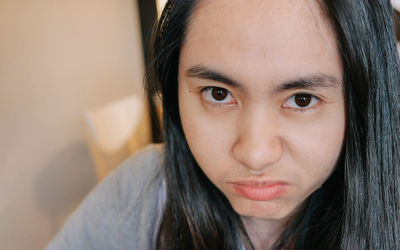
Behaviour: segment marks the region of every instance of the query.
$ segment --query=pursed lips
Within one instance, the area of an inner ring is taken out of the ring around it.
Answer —
[[[270,180],[258,181],[250,180],[248,181],[240,181],[230,182],[234,192],[241,196],[251,200],[260,201],[267,201],[275,199],[280,197],[284,195],[287,191],[289,187],[288,183],[281,181]]]

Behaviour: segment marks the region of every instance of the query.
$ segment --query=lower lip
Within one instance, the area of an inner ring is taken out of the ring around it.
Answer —
[[[260,201],[267,201],[278,198],[284,195],[289,185],[285,184],[276,184],[265,186],[249,185],[237,184],[233,184],[233,188],[235,192],[242,196],[251,200]]]

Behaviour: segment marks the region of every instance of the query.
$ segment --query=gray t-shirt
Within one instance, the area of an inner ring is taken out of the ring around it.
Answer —
[[[165,200],[164,173],[162,167],[164,155],[162,145],[150,145],[130,158],[114,171],[89,194],[78,208],[69,218],[62,229],[50,243],[46,249],[50,250],[71,249],[75,250],[92,249],[98,250],[129,249],[154,249],[155,237]]]

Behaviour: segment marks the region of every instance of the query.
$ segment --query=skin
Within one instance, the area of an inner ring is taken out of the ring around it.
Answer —
[[[325,18],[317,2],[309,0],[221,0],[215,1],[210,0],[200,2],[193,14],[186,39],[181,50],[178,79],[179,107],[184,134],[195,159],[208,178],[223,192],[236,212],[240,214],[249,235],[256,248],[264,248],[272,245],[287,223],[302,206],[309,195],[321,186],[332,173],[341,151],[345,132],[345,105],[342,82],[343,69],[335,35]],[[284,191],[279,197],[266,200],[255,200],[238,193],[232,184],[241,181],[278,181],[284,183]],[[303,93],[312,95],[310,105],[300,108],[294,97]],[[218,101],[212,94],[213,87],[221,88],[227,96]],[[296,80],[305,78],[311,85],[299,84]]]

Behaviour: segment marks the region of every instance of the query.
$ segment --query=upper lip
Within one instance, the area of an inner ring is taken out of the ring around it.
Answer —
[[[287,183],[283,181],[275,180],[246,180],[244,181],[238,181],[230,182],[233,184],[246,186],[259,187],[266,187],[274,185],[279,184],[287,185]]]

